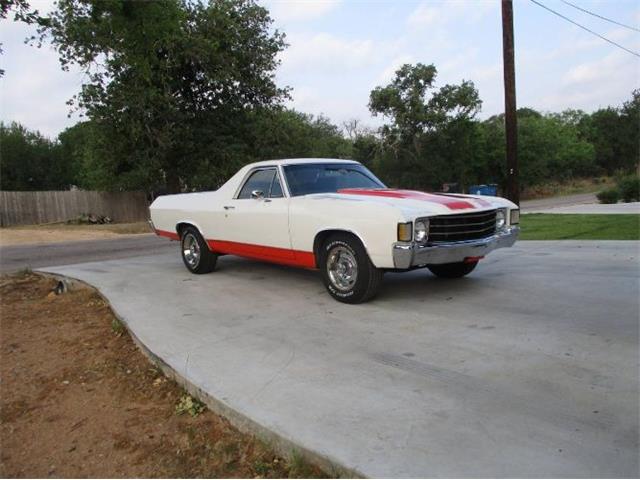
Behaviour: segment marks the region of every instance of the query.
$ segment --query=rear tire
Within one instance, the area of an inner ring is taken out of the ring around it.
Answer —
[[[383,271],[373,265],[362,243],[354,235],[344,234],[334,234],[327,239],[320,249],[319,256],[323,282],[330,295],[335,299],[344,303],[355,304],[368,301],[376,295],[382,282]]]
[[[454,263],[435,265],[427,265],[428,269],[435,275],[442,278],[461,278],[472,272],[477,266],[478,262],[471,262],[467,263],[463,262]]]
[[[191,225],[181,230],[181,255],[186,268],[191,272],[195,274],[203,274],[208,273],[214,270],[217,262],[218,255],[210,251],[209,247],[197,229]]]

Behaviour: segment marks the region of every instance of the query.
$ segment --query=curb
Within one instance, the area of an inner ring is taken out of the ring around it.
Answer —
[[[181,375],[172,367],[145,345],[140,340],[130,327],[126,319],[118,313],[109,300],[98,288],[82,280],[56,273],[48,272],[44,270],[33,270],[34,273],[63,282],[65,289],[83,288],[92,290],[96,292],[126,329],[137,348],[148,358],[150,362],[160,369],[165,376],[175,381],[192,396],[205,404],[212,412],[225,418],[236,428],[243,433],[252,435],[266,442],[281,456],[288,459],[299,456],[323,469],[328,474],[329,478],[367,478],[355,469],[346,467],[329,457],[297,444],[294,440],[286,437],[260,424],[214,397]]]

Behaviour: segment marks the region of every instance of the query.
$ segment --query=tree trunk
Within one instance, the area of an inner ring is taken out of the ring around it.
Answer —
[[[166,184],[167,190],[169,194],[175,194],[181,192],[180,179],[176,170],[172,169],[166,171]]]

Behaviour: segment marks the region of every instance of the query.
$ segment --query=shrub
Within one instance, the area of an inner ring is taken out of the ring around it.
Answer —
[[[640,201],[640,176],[636,175],[630,175],[620,179],[618,182],[618,189],[620,193],[620,197],[626,202]]]
[[[620,197],[620,191],[616,188],[612,188],[601,191],[596,195],[600,203],[607,204],[613,204],[617,203]]]

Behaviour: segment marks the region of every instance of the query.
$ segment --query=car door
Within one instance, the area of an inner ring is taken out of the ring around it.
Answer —
[[[256,168],[248,175],[235,198],[231,199],[224,203],[225,215],[225,226],[224,230],[226,239],[236,245],[230,245],[234,251],[229,253],[267,259],[288,259],[293,258],[290,240],[288,214],[289,200],[284,194],[279,173],[276,167]]]

